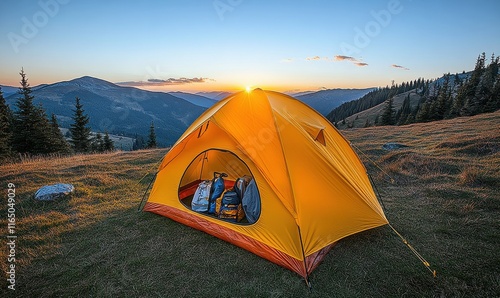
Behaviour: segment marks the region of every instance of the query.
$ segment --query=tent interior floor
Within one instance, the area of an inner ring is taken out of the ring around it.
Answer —
[[[186,208],[191,209],[191,203],[199,183],[202,181],[198,180],[188,184],[185,186],[179,189],[179,198],[181,202]],[[229,190],[233,188],[235,181],[225,180],[225,190]],[[215,214],[210,214],[206,212],[197,212],[209,217],[215,218],[219,220],[223,221],[223,219],[219,219]],[[249,224],[248,219],[247,221],[246,217],[240,221],[233,224]]]

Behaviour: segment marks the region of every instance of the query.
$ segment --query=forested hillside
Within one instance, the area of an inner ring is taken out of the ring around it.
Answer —
[[[436,80],[428,80],[420,79],[375,90],[355,101],[346,103],[333,110],[327,117],[330,121],[340,128],[380,125],[401,125],[413,123],[455,118],[461,116],[470,116],[483,113],[497,111],[500,107],[500,89],[499,58],[492,55],[488,66],[485,52],[477,58],[474,70],[468,73],[454,74],[449,73]],[[404,95],[404,101],[398,106],[394,104],[395,99]],[[372,109],[371,113],[376,115],[367,115],[367,112],[363,112],[364,119],[358,113]],[[361,120],[365,121],[359,121],[355,124],[353,120]],[[382,108],[374,108],[382,104]]]

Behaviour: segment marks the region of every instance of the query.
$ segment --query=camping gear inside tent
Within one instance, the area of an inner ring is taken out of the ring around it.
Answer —
[[[298,100],[277,92],[255,89],[249,92],[239,92],[218,102],[195,120],[165,156],[160,166],[144,210],[159,214],[234,244],[297,273],[308,281],[309,274],[313,271],[336,242],[345,237],[365,230],[388,224],[387,220],[374,192],[364,166],[345,138],[333,127],[331,123],[314,110]],[[232,190],[237,179],[244,176],[250,176],[252,185],[246,189],[252,201],[248,217],[240,221],[227,221],[207,212],[196,212],[191,209],[191,201],[200,183],[213,178],[214,172],[225,173],[225,192]]]

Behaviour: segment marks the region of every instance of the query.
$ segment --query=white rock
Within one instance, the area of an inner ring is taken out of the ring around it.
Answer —
[[[74,192],[74,186],[71,184],[53,184],[55,185],[50,185],[44,186],[37,190],[34,196],[35,200],[46,201],[50,201],[63,198],[73,192]]]

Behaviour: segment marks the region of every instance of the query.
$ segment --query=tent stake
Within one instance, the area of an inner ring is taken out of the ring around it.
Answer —
[[[433,270],[431,267],[430,263],[425,259],[424,259],[422,255],[416,251],[416,250],[389,222],[389,227],[394,231],[397,236],[399,236],[402,241],[415,255],[424,265],[433,275],[434,279],[435,278],[437,274],[436,270]]]

